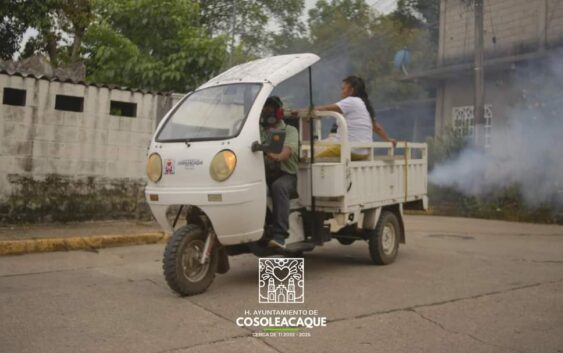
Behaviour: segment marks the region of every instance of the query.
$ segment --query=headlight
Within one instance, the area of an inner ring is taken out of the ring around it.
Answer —
[[[210,165],[210,174],[213,179],[219,182],[221,182],[229,178],[233,172],[236,166],[237,161],[236,156],[233,151],[227,150],[223,150],[216,154],[212,161]]]
[[[161,179],[162,175],[162,160],[158,153],[152,153],[149,157],[147,161],[146,171],[148,179],[153,182],[157,182]]]

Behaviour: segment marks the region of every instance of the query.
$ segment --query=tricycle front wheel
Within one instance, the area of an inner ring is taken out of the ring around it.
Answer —
[[[213,246],[211,253],[206,262],[201,263],[204,251],[205,243],[208,235],[205,234],[201,226],[194,224],[188,224],[175,231],[169,241],[164,252],[163,263],[164,276],[169,287],[181,296],[188,296],[198,294],[204,292],[210,285],[213,282],[218,263],[217,247]]]

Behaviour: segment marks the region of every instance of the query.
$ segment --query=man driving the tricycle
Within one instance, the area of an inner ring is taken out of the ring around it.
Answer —
[[[260,117],[260,133],[262,142],[268,141],[268,135],[273,129],[285,131],[285,139],[281,153],[265,153],[266,180],[272,199],[273,204],[271,218],[271,238],[269,245],[272,247],[285,248],[285,240],[288,236],[289,222],[290,195],[296,191],[297,183],[298,161],[298,132],[296,128],[286,124],[283,120],[284,115],[283,108],[283,104],[280,98],[276,96],[271,96],[266,101]]]

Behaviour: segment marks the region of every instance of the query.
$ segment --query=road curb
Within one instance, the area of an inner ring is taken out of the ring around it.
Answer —
[[[31,253],[60,251],[81,250],[89,250],[110,247],[133,245],[153,244],[166,241],[169,237],[163,232],[151,232],[153,233],[131,234],[107,235],[101,235],[70,237],[50,238],[36,239],[14,240],[8,240],[0,241],[0,256],[9,255],[15,255]]]

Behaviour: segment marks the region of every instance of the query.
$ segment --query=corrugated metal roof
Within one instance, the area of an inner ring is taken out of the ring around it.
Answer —
[[[14,71],[3,68],[0,68],[0,74],[11,76],[18,76],[24,78],[31,78],[39,80],[46,80],[52,82],[57,82],[75,84],[100,88],[116,89],[126,91],[137,93],[149,94],[158,95],[163,95],[167,96],[172,94],[174,92],[163,92],[143,89],[137,88],[133,88],[111,84],[102,84],[84,81],[82,80],[73,80],[70,78],[61,78],[56,76],[42,75],[38,75],[31,73],[19,71]]]

